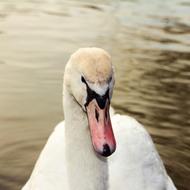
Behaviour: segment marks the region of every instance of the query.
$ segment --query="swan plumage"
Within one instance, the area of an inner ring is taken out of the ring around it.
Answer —
[[[103,97],[109,88],[109,98],[111,99],[114,82],[114,74],[111,62],[111,58],[108,53],[101,49],[97,48],[82,48],[72,55],[66,67],[64,79],[64,108],[65,120],[57,125],[48,140],[35,166],[30,178],[22,189],[23,190],[102,190],[174,190],[176,189],[172,181],[168,175],[161,159],[156,149],[150,136],[143,126],[132,117],[111,113],[111,121],[113,128],[113,135],[110,130],[104,131],[109,136],[103,136],[105,139],[102,138],[102,131],[95,131],[94,126],[89,131],[89,125],[100,122],[96,127],[100,125],[108,128],[112,126],[109,122],[109,117],[106,112],[101,111],[110,106],[108,101],[96,103],[100,101],[97,97],[89,99],[87,89],[93,89],[90,96],[99,94]],[[96,122],[90,115],[92,111],[96,116]],[[108,147],[105,155],[104,148],[106,142]],[[100,119],[106,117],[106,124]],[[85,84],[83,77],[81,83],[81,76],[86,78]],[[116,146],[114,143],[114,136],[116,140]],[[92,133],[98,133],[98,137]],[[94,143],[90,140],[94,137]],[[94,105],[97,110],[93,111]],[[89,106],[90,111],[86,110]],[[109,156],[107,159],[103,156]],[[100,105],[102,108],[98,109]],[[88,104],[85,102],[88,100]]]

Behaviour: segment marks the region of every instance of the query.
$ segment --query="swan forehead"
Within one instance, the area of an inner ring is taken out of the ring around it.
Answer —
[[[109,80],[109,79],[112,75],[112,69],[111,58],[109,54],[104,50],[99,48],[81,48],[71,56],[71,61],[74,65],[85,78],[88,81],[92,83],[103,83]]]

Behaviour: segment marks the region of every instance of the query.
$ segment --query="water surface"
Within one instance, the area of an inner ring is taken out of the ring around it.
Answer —
[[[120,0],[116,1],[110,0],[78,1],[50,0],[1,0],[0,5],[0,135],[0,190],[17,190],[25,183],[29,176],[36,160],[50,133],[58,122],[63,119],[62,108],[62,82],[64,67],[71,53],[80,47],[91,46],[96,46],[104,48],[112,55],[116,73],[116,85],[113,100],[113,105],[117,112],[131,115],[144,124],[147,129],[151,134],[170,175],[179,189],[184,190],[189,189],[190,155],[190,101],[189,97],[190,91],[190,2],[186,0],[167,0],[163,1],[155,0]]]

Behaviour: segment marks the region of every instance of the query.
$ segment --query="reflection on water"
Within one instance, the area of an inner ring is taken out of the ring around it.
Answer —
[[[164,1],[152,0],[114,1],[108,0],[100,1],[90,1],[38,0],[24,0],[20,1],[2,0],[0,4],[0,112],[0,190],[19,189],[26,181],[43,146],[56,123],[63,119],[62,112],[62,77],[65,64],[70,54],[80,47],[89,46],[98,46],[106,49],[112,54],[116,72],[117,81],[113,101],[113,105],[118,112],[131,115],[143,123],[150,132],[165,163],[168,171],[178,188],[182,190],[187,190],[189,186],[190,134],[190,101],[189,97],[190,91],[190,6],[189,0],[168,0]]]

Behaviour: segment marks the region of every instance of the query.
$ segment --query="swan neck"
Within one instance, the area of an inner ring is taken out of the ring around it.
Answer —
[[[64,105],[65,125],[65,141],[66,146],[65,149],[67,174],[68,180],[69,190],[77,190],[75,189],[82,190],[106,190],[108,181],[108,171],[107,160],[103,158],[98,157],[95,153],[93,149],[90,134],[86,112],[83,111],[81,106],[77,103],[73,96],[68,92],[67,88],[64,88],[64,102],[63,100]]]

